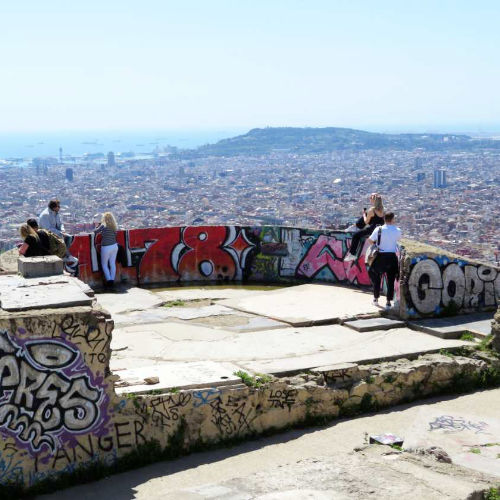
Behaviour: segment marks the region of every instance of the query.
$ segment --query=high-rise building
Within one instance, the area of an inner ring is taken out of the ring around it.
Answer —
[[[110,151],[107,155],[107,163],[108,167],[112,167],[115,166],[115,157],[114,153]]]
[[[67,168],[66,171],[65,176],[66,174],[66,179],[70,182],[74,181],[73,180],[73,169],[71,168]]]
[[[422,158],[418,157],[415,158],[414,166],[414,170],[418,170],[422,168]]]
[[[63,156],[62,158],[63,152],[63,150],[61,146],[59,149],[59,163],[62,163],[63,161]]]
[[[434,188],[447,188],[446,171],[442,169],[437,169],[435,170],[434,171],[434,185],[433,183]]]
[[[426,174],[423,172],[418,172],[416,176],[416,180],[417,182],[421,182],[425,180]]]

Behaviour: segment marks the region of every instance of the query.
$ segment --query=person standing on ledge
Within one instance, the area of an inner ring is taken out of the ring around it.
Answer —
[[[357,232],[352,236],[351,245],[349,250],[344,258],[344,262],[356,261],[358,250],[362,237],[370,235],[377,226],[381,226],[384,222],[384,208],[382,198],[380,194],[374,193],[370,196],[370,201],[372,205],[368,210],[369,211],[363,210],[363,220],[365,224],[364,228]]]
[[[368,272],[373,285],[373,289],[374,297],[373,304],[378,306],[378,300],[380,295],[381,281],[383,274],[387,274],[387,297],[386,310],[390,309],[394,294],[394,286],[396,277],[398,273],[398,259],[396,255],[397,247],[397,243],[401,237],[401,230],[394,223],[395,216],[393,212],[387,212],[384,216],[385,224],[376,228],[368,239],[371,244],[376,244],[380,235],[379,252]]]
[[[118,250],[116,235],[118,229],[116,221],[112,213],[108,212],[105,212],[102,217],[101,223],[94,231],[95,234],[102,233],[101,248],[101,262],[105,280],[105,288],[113,288],[116,272],[116,261]]]

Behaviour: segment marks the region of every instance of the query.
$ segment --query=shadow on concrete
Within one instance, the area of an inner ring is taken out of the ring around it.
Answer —
[[[330,424],[325,425],[287,431],[272,436],[256,438],[230,447],[194,453],[174,460],[160,462],[126,472],[117,474],[95,482],[80,485],[50,494],[37,496],[36,500],[73,500],[103,498],[110,500],[128,500],[136,498],[136,487],[145,483],[150,480],[178,473],[201,466],[226,460],[235,456],[253,452],[266,447],[289,442],[315,432],[333,427],[349,420],[361,419],[377,415],[387,415],[419,406],[425,406],[440,402],[452,401],[468,394],[458,394],[433,397],[419,400],[411,403],[399,405],[376,412],[365,413],[356,417],[333,420]],[[359,435],[360,445],[363,444],[364,437]],[[474,392],[477,393],[489,391],[487,390]]]

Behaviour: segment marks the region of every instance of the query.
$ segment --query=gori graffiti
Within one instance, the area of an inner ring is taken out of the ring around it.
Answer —
[[[104,424],[101,406],[104,402],[103,391],[86,365],[78,349],[63,339],[48,339],[24,340],[12,338],[6,330],[0,332],[0,433],[4,437],[15,437],[20,446],[37,453],[45,447],[52,452],[76,435],[93,431]]]
[[[468,310],[496,306],[500,303],[500,273],[495,268],[484,265],[470,263],[460,259],[454,259],[444,256],[429,258],[425,256],[420,256],[412,259],[408,281],[407,306],[410,314],[438,314],[445,308],[463,309]]]

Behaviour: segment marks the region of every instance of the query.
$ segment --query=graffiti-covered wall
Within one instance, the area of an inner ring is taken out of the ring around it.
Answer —
[[[400,312],[403,317],[415,317],[453,315],[462,312],[469,312],[479,310],[494,310],[500,305],[500,269],[480,263],[467,261],[460,257],[442,252],[436,248],[425,252],[406,252],[402,264],[402,275],[400,279],[400,293],[401,297]]]
[[[225,226],[190,226],[184,227],[151,228],[120,231],[118,237],[120,247],[117,279],[139,285],[182,282],[251,280],[261,282],[308,282],[313,281],[336,282],[369,287],[370,281],[364,262],[367,241],[357,261],[343,262],[350,245],[352,234],[339,231],[305,229],[269,226],[255,227]],[[404,317],[435,316],[492,308],[500,303],[500,271],[495,267],[467,261],[432,247],[417,251],[410,244],[405,250],[400,280],[395,284],[396,297],[404,290],[400,303],[400,314]],[[70,251],[79,259],[78,277],[90,285],[99,287],[103,281],[100,266],[100,235],[96,238],[92,235],[76,236]]]
[[[87,306],[54,310],[33,310],[20,313],[0,313],[0,486],[12,489],[14,484],[29,487],[41,482],[54,480],[64,474],[82,473],[81,469],[90,468],[91,472],[119,464],[122,457],[127,467],[141,464],[136,461],[140,453],[149,460],[171,457],[202,445],[237,439],[320,419],[348,415],[373,408],[364,404],[366,394],[370,395],[369,400],[383,407],[431,394],[449,386],[456,387],[455,377],[473,377],[478,380],[488,367],[484,360],[462,358],[460,363],[445,356],[371,366],[334,366],[288,379],[274,379],[257,388],[239,384],[221,387],[212,387],[139,395],[116,394],[113,385],[116,378],[109,373],[110,341],[113,324],[109,317],[99,309]],[[414,379],[427,381],[415,389]]]
[[[369,285],[370,281],[364,263],[364,249],[358,261],[344,263],[343,259],[350,245],[351,234],[339,231],[314,230],[278,227],[193,226],[183,227],[148,228],[119,231],[118,240],[120,247],[117,279],[140,285],[173,282],[186,282],[248,279],[257,281],[312,280],[350,283],[357,285]],[[71,248],[71,253],[79,258],[78,277],[92,286],[99,286],[103,280],[100,271],[100,236],[91,235],[76,236]]]

